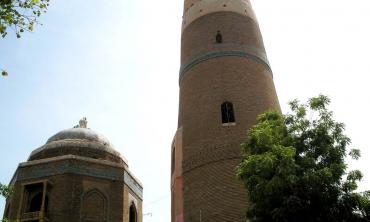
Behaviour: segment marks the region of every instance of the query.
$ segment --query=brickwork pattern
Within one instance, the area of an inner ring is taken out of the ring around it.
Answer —
[[[251,60],[235,57],[227,57],[214,59],[200,64],[190,70],[181,82],[180,95],[180,108],[179,123],[183,128],[183,167],[184,189],[184,214],[185,222],[194,221],[194,209],[206,208],[202,214],[205,222],[229,221],[238,222],[244,222],[247,199],[242,184],[235,179],[235,168],[240,160],[240,144],[245,140],[247,131],[255,122],[256,116],[270,108],[279,109],[279,106],[271,75],[265,67]],[[220,104],[228,100],[234,104],[236,122],[236,126],[223,126],[221,122]],[[209,195],[204,196],[207,192]]]
[[[200,0],[191,5],[188,9],[184,11],[182,25],[182,30],[185,30],[187,27],[189,25],[200,17],[216,12],[233,12],[255,19],[255,15],[250,5],[249,1],[245,0]]]
[[[100,222],[123,222],[127,216],[123,213],[128,213],[126,209],[129,203],[127,190],[135,196],[138,212],[138,222],[142,222],[142,198],[134,193],[138,191],[132,191],[124,181],[124,168],[120,169],[121,173],[121,177],[113,177],[109,176],[103,177],[98,177],[81,174],[76,174],[71,171],[60,171],[60,165],[61,161],[39,161],[34,164],[22,164],[17,170],[16,174],[24,176],[14,178],[14,194],[6,200],[9,207],[9,219],[13,220],[17,219],[19,209],[24,208],[21,205],[22,188],[23,184],[40,180],[47,180],[49,184],[47,190],[48,202],[47,217],[49,221],[58,222],[80,222],[87,221],[85,217],[101,218]],[[95,170],[109,172],[115,172],[119,169],[114,166],[95,163],[98,161],[91,159],[94,163],[73,159],[63,161],[70,164],[63,165],[68,168],[72,165],[76,167],[89,165],[90,171]],[[99,194],[98,196],[104,200],[104,203],[97,204],[90,201],[86,201],[85,196],[93,191]],[[48,174],[44,177],[40,177],[37,173],[40,168],[51,169],[55,169],[54,174]],[[25,212],[20,212],[21,215]]]
[[[205,0],[185,0],[184,3],[184,13],[185,13],[189,10],[195,5]],[[221,3],[226,4],[231,1],[236,1],[234,0],[214,0],[212,1],[217,1]],[[240,0],[238,1],[244,2],[244,3],[249,5],[250,3],[250,1],[248,0]]]
[[[182,147],[182,128],[179,128],[176,133],[173,141],[171,151],[172,155],[172,165],[173,169],[171,171],[171,221],[182,222],[183,214],[183,182],[182,173],[183,169],[182,164],[183,160],[182,159],[183,152]]]
[[[248,206],[248,199],[242,183],[235,177],[235,168],[241,161],[240,144],[246,140],[247,131],[256,121],[256,116],[269,109],[280,110],[272,75],[265,52],[262,37],[256,20],[249,16],[233,12],[222,11],[205,15],[195,20],[183,30],[181,46],[181,63],[183,68],[195,59],[214,52],[246,52],[253,56],[240,56],[232,54],[214,57],[196,63],[182,73],[180,84],[180,94],[178,126],[182,128],[182,173],[183,203],[184,212],[183,217],[185,222],[246,222],[245,213]],[[221,117],[221,104],[227,101],[233,104],[236,123],[231,125],[223,125]],[[223,43],[216,43],[215,38],[217,31],[221,31]],[[185,5],[191,7],[190,3],[198,0],[186,0]],[[172,221],[176,222],[175,219],[177,215],[172,215]],[[174,205],[178,204],[177,200],[173,200]],[[173,197],[178,196],[173,192]]]
[[[200,221],[211,222],[245,222],[245,210],[247,207],[246,194],[245,190],[235,176],[234,171],[234,167],[239,163],[240,159],[232,159],[215,162],[211,164],[204,165],[194,170],[184,174],[184,182],[185,186],[184,191],[185,200],[184,209],[184,222],[196,222]]]
[[[182,34],[181,47],[181,63],[185,64],[194,58],[209,52],[218,51],[231,51],[235,50],[246,51],[250,51],[255,54],[261,54],[265,57],[265,52],[262,37],[258,25],[256,21],[246,16],[231,12],[218,12],[209,14],[198,19],[186,28]],[[215,38],[217,31],[221,32],[223,41],[222,44],[216,44],[216,40]]]

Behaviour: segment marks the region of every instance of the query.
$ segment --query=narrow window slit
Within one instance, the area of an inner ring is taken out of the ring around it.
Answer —
[[[233,123],[235,123],[235,117],[234,113],[233,104],[230,102],[225,102],[221,105],[222,123],[222,124]]]

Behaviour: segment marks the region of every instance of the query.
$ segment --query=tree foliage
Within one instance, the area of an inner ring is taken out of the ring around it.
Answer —
[[[356,193],[357,183],[363,176],[361,172],[357,170],[347,172],[347,166],[345,160],[347,153],[354,159],[359,159],[360,151],[355,149],[348,152],[346,147],[350,144],[350,140],[344,133],[345,127],[343,123],[339,123],[333,120],[333,113],[326,108],[330,102],[328,97],[321,95],[309,100],[307,104],[301,104],[297,99],[290,103],[292,114],[283,115],[274,111],[268,111],[258,117],[257,124],[249,130],[246,144],[242,144],[242,149],[244,153],[244,157],[237,169],[237,176],[245,183],[252,205],[246,213],[251,221],[277,221],[281,222],[300,221],[318,222],[323,221],[339,222],[350,221],[370,221],[370,192]]]
[[[4,70],[0,70],[1,72],[1,76],[5,77],[8,76],[8,72]]]
[[[0,183],[0,196],[2,196],[6,198],[7,198],[11,195],[12,191],[12,188],[8,186],[4,185]],[[9,222],[9,220],[5,218],[1,220],[0,221],[3,222]]]
[[[38,23],[38,18],[44,11],[45,13],[49,4],[49,0],[0,0],[0,34],[3,38],[8,34],[8,30],[11,29],[15,32],[17,38],[20,38],[22,33],[25,31],[33,31],[34,25]]]
[[[4,185],[0,183],[0,195],[6,198],[10,196],[12,192],[12,189],[8,186]]]
[[[49,0],[0,0],[0,35],[4,38],[8,33],[9,29],[13,30],[17,38],[20,38],[22,33],[26,31],[33,31],[35,24],[39,24],[38,18],[41,14],[46,12],[49,5]],[[4,77],[8,76],[8,72],[6,70],[0,69],[1,76]]]

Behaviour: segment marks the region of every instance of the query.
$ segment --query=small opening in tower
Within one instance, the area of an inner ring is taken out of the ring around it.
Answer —
[[[216,43],[220,44],[221,43],[223,42],[222,35],[220,31],[217,31],[216,38]]]
[[[172,155],[171,159],[172,157],[171,164],[171,174],[173,174],[175,167],[175,159],[176,155],[175,157],[176,147],[173,147],[172,151]]]
[[[233,108],[233,104],[230,102],[225,102],[221,105],[222,123],[222,124],[235,123],[235,117]]]

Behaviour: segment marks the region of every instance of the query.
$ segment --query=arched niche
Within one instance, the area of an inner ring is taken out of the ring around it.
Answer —
[[[81,207],[81,221],[84,222],[106,222],[107,220],[107,199],[105,195],[100,191],[98,189],[94,189],[87,192],[82,196]]]

